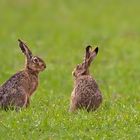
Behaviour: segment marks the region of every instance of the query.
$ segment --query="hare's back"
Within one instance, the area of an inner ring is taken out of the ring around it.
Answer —
[[[94,109],[95,107],[95,109],[99,106],[102,101],[102,98],[101,93],[95,80],[90,76],[82,76],[84,77],[80,77],[77,82],[75,86],[75,98],[78,100],[76,101],[78,106],[80,107],[84,107],[90,110],[90,109]]]
[[[75,91],[76,93],[81,95],[82,96],[83,95],[88,97],[89,96],[94,94],[99,90],[98,86],[96,82],[93,78],[92,76],[82,76],[78,79],[77,80],[75,84]]]
[[[23,83],[24,85],[25,80],[24,79],[28,78],[24,72],[22,71],[20,72],[19,72],[14,75],[1,86],[1,88],[4,93],[4,94],[8,94],[13,92],[13,93],[20,89],[21,88],[22,88]]]

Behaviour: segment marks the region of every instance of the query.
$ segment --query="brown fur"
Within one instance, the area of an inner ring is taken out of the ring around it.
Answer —
[[[77,110],[78,109],[86,109],[88,111],[93,111],[97,109],[100,105],[102,101],[102,96],[98,86],[96,82],[93,77],[89,74],[89,67],[94,58],[98,52],[98,48],[97,48],[93,51],[89,49],[92,47],[88,46],[86,49],[86,53],[85,55],[84,62],[76,67],[73,72],[73,75],[75,78],[74,88],[72,93],[71,96],[70,111],[72,112]]]
[[[17,109],[19,108],[26,107],[30,104],[30,97],[37,88],[38,84],[38,76],[39,72],[44,70],[46,67],[45,62],[40,58],[36,56],[33,56],[31,52],[25,44],[20,40],[19,39],[20,44],[19,45],[22,51],[26,56],[26,64],[25,69],[19,72],[14,75],[6,82],[0,87],[0,106],[5,109],[9,108],[13,108],[13,107]]]

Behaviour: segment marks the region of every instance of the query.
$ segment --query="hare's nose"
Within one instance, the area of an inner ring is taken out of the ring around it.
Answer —
[[[46,65],[44,64],[39,65],[44,69],[46,68]]]
[[[44,65],[44,68],[46,68],[46,65]]]

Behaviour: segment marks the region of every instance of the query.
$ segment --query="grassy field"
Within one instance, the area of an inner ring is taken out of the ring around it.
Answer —
[[[136,140],[140,139],[140,66],[140,20],[139,16],[140,10],[140,0],[94,0],[39,0],[14,0],[10,1],[6,0],[0,0],[0,81],[1,84],[17,71],[23,68],[24,64],[24,57],[19,48],[17,40],[19,38],[24,40],[30,47],[34,54],[42,57],[45,61],[48,69],[40,74],[40,84],[36,92],[32,98],[30,108],[19,112],[9,111],[7,112],[0,110],[0,140],[56,140],[108,140]],[[93,45],[99,45],[100,48],[98,56],[91,66],[90,71],[97,80],[103,95],[104,100],[100,108],[95,112],[88,113],[81,110],[74,114],[68,113],[70,95],[73,88],[73,79],[71,73],[75,66],[82,61],[85,46],[90,44]]]

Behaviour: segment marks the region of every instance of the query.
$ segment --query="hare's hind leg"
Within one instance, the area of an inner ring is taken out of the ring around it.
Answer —
[[[26,94],[21,94],[20,96],[16,97],[14,102],[14,106],[18,108],[26,107],[28,103],[28,98]]]
[[[19,110],[19,108],[25,107],[27,103],[27,97],[26,92],[20,90],[14,93],[8,93],[3,95],[1,102],[1,107],[6,110],[9,109],[14,109]]]
[[[79,104],[78,106],[79,103],[79,100],[77,96],[75,96],[75,92],[73,91],[71,95],[70,106],[69,110],[70,112],[74,112],[79,108]]]
[[[76,100],[72,99],[70,105],[69,111],[71,112],[75,112],[78,108],[78,106]]]
[[[76,110],[76,106],[72,104],[71,106],[70,104],[69,112],[75,112]]]
[[[18,111],[22,108],[25,108],[27,105],[28,99],[26,94],[22,94],[20,97],[16,98],[15,99],[14,104],[13,105],[16,111]]]

